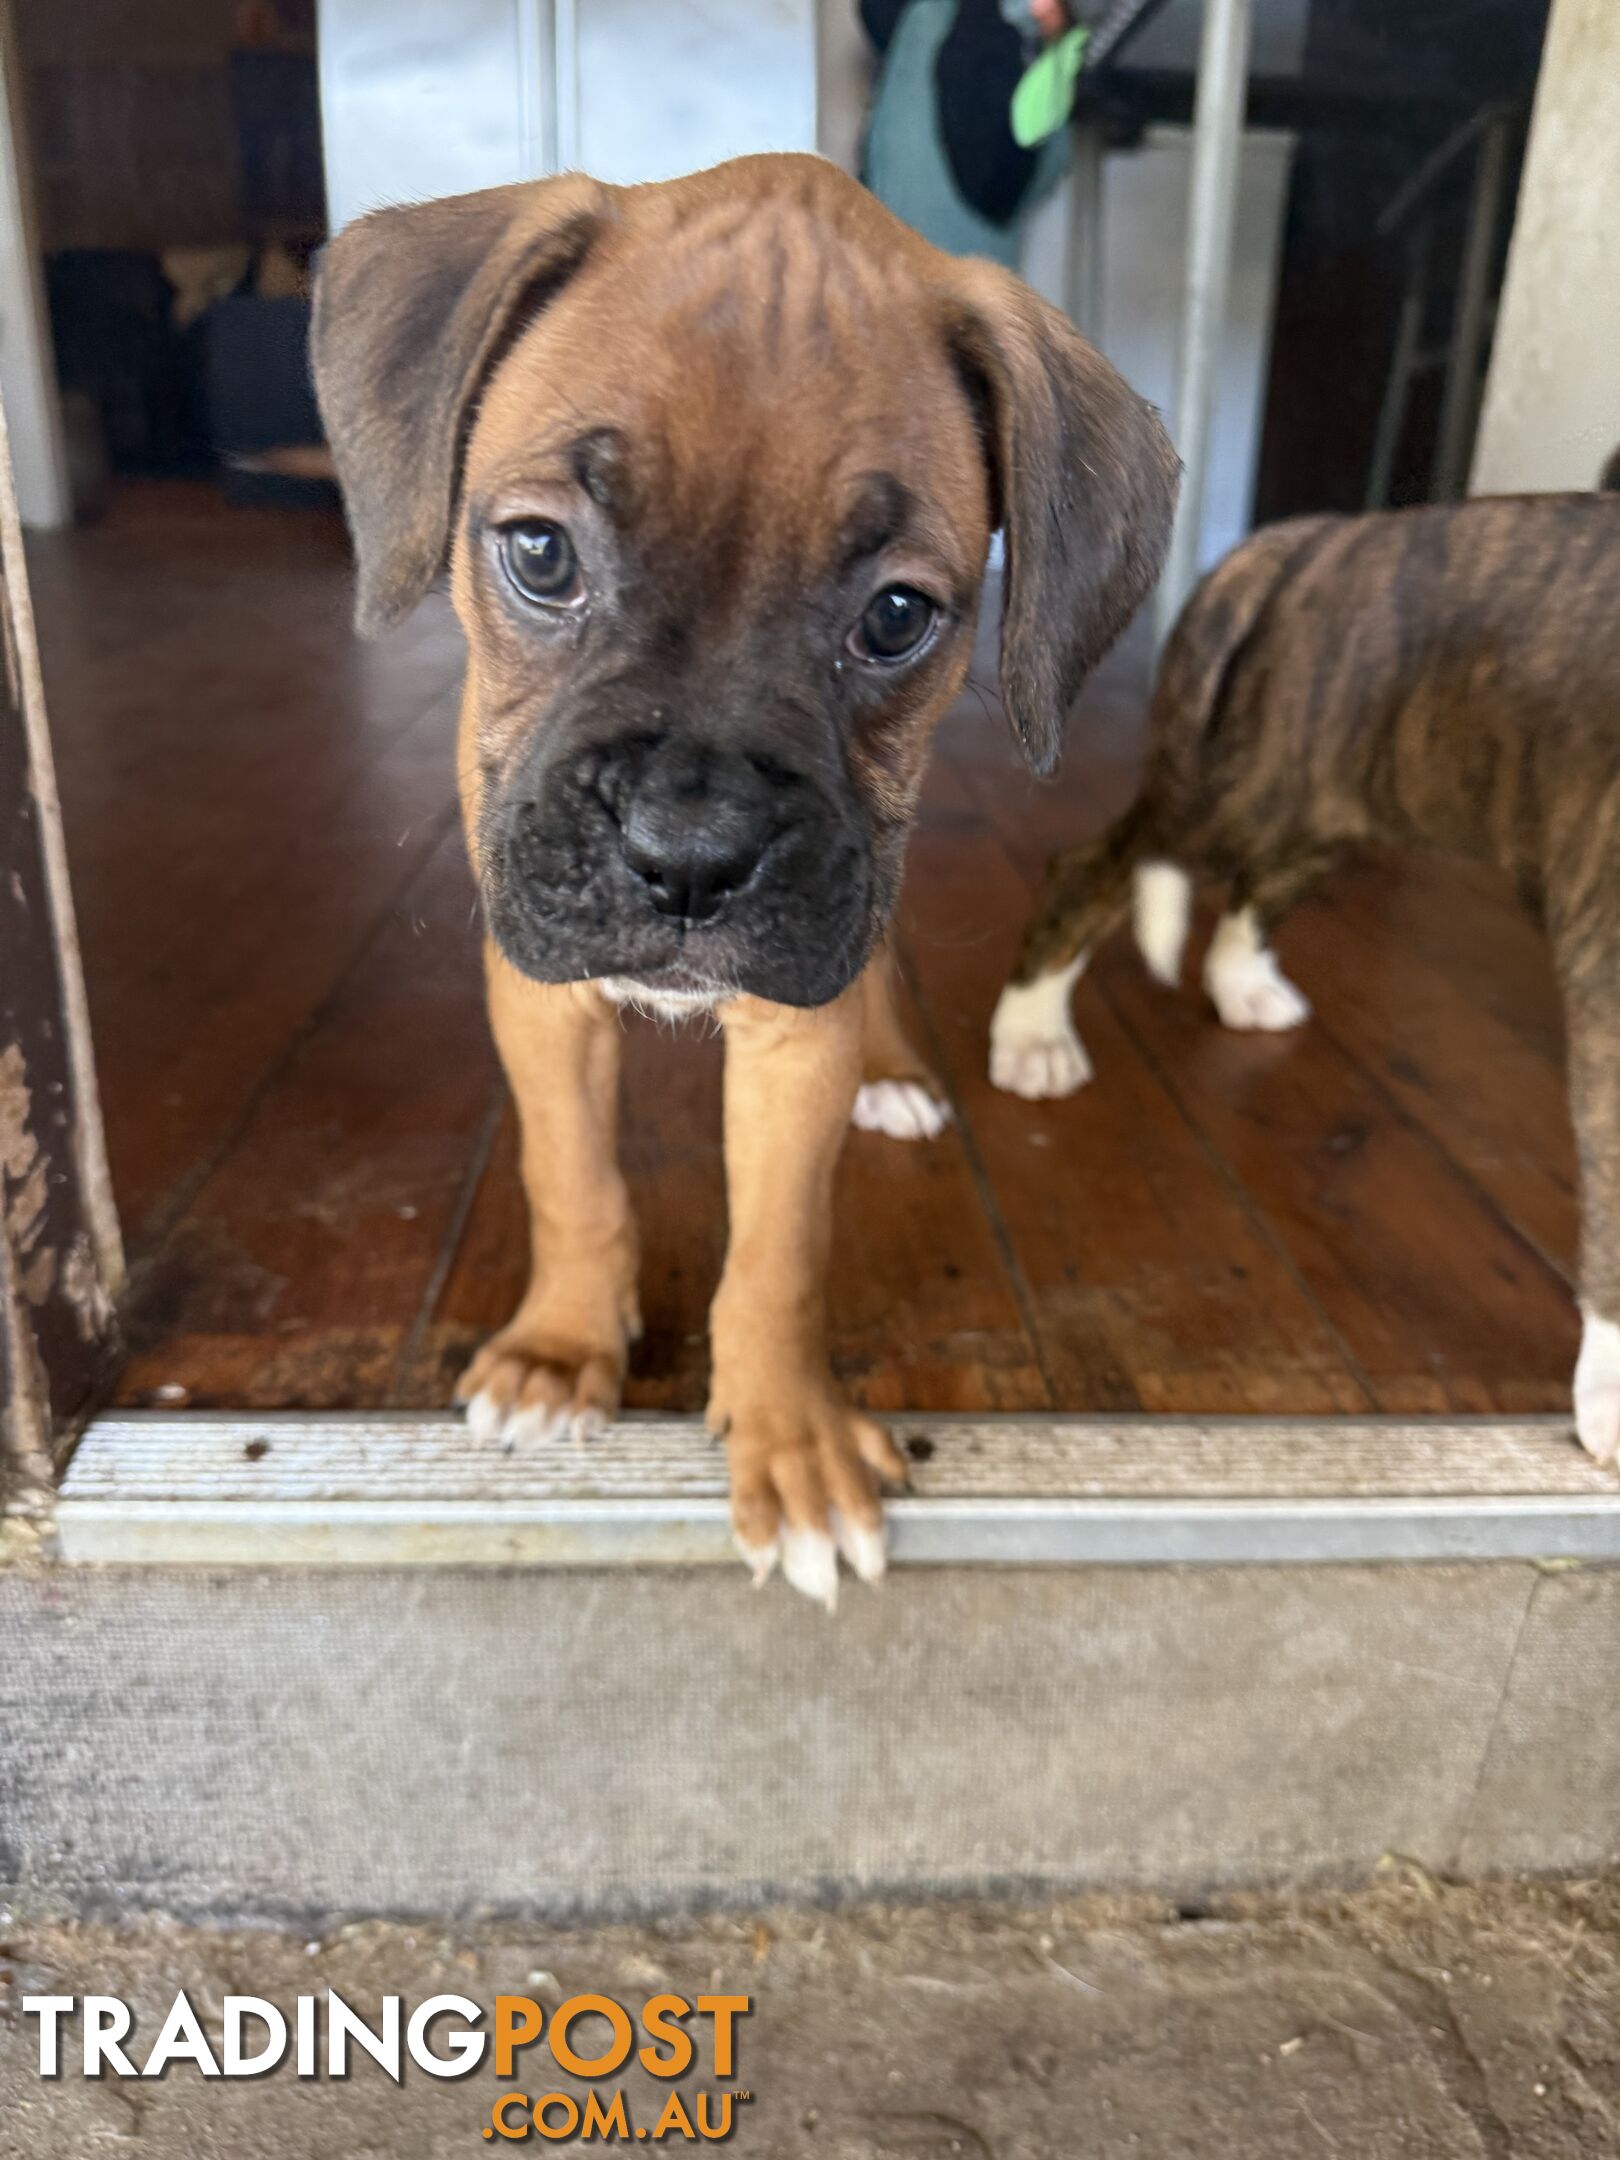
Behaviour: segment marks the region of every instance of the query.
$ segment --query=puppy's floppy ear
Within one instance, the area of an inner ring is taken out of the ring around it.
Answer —
[[[375,212],[352,222],[325,246],[317,278],[311,338],[317,397],[345,500],[357,558],[356,626],[367,636],[396,623],[416,604],[441,567],[446,550],[465,435],[476,398],[504,343],[581,264],[608,213],[608,190],[579,174]]]
[[[948,339],[981,412],[1005,552],[1001,671],[1003,700],[1031,767],[1045,775],[1057,764],[1065,721],[1084,679],[1123,629],[1160,574],[1170,534],[1181,467],[1158,416],[1062,315],[1009,273],[982,262],[957,265]]]

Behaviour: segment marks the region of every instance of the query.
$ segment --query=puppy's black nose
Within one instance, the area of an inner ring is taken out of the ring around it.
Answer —
[[[773,808],[769,786],[746,761],[718,757],[699,744],[665,745],[643,764],[621,823],[623,856],[660,913],[696,924],[714,919],[730,896],[747,884],[774,835]]]

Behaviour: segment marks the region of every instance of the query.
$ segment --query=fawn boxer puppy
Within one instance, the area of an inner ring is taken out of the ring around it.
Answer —
[[[1031,763],[1049,769],[1077,688],[1156,578],[1172,512],[1177,465],[1157,418],[1065,321],[1004,271],[939,255],[830,164],[773,155],[660,185],[620,189],[575,176],[367,215],[331,241],[320,273],[313,334],[317,385],[357,550],[359,628],[375,632],[406,615],[447,560],[469,655],[458,746],[465,829],[485,912],[490,1016],[522,1124],[534,1276],[516,1315],[473,1362],[461,1386],[478,1436],[582,1435],[614,1412],[637,1323],[636,1236],[614,1145],[620,1002],[718,1014],[726,1032],[725,1137],[731,1243],[712,1313],[711,1424],[728,1445],[736,1536],[747,1560],[832,1603],[838,1544],[864,1577],[883,1571],[876,1474],[903,1474],[889,1436],[846,1404],[828,1367],[823,1311],[832,1173],[852,1110],[901,1133],[936,1131],[942,1114],[892,1010],[881,945],[935,722],[964,680],[990,530],[1006,528],[1003,692]]]
[[[1221,1021],[1234,1028],[1287,1029],[1308,1018],[1308,1002],[1282,974],[1268,943],[1277,920],[1346,844],[1377,839],[1440,849],[1499,864],[1549,933],[1566,1005],[1573,1115],[1580,1152],[1584,1337],[1574,1382],[1579,1437],[1597,1459],[1614,1459],[1620,1439],[1620,498],[1600,494],[1497,499],[1352,518],[1312,518],[1264,529],[1229,555],[1193,593],[1170,638],[1153,697],[1147,775],[1139,799],[1100,841],[1055,858],[992,1025],[991,1075],[997,1084],[1030,1098],[1071,1093],[1090,1073],[1069,1015],[1069,994],[1091,951],[1135,902],[1136,937],[1152,971],[1169,984],[1178,978],[1194,876],[1229,884],[1231,899],[1209,949],[1204,982]]]

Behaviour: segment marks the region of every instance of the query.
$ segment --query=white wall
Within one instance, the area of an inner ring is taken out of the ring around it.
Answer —
[[[1620,438],[1620,0],[1555,0],[1535,100],[1529,144],[1475,453],[1472,486],[1479,493],[1588,488]]]
[[[1151,127],[1139,149],[1112,153],[1103,160],[1103,259],[1100,346],[1132,385],[1170,420],[1174,413],[1187,228],[1191,149],[1189,128]],[[1293,137],[1250,129],[1243,137],[1226,331],[1219,364],[1199,559],[1206,569],[1250,530]],[[1059,190],[1033,218],[1025,249],[1024,273],[1043,296],[1061,305],[1068,232],[1066,192]]]
[[[581,0],[578,9],[578,163],[599,179],[622,183],[671,177],[739,155],[768,150],[809,150],[816,147],[816,31],[812,0]]]
[[[532,98],[526,94],[523,19],[518,0],[318,0],[318,61],[329,221],[334,231],[366,209],[500,184],[540,171]]]
[[[751,151],[816,147],[814,0],[318,0],[319,67],[329,214],[334,230],[366,208],[500,184],[547,171],[553,72],[562,157],[603,179],[623,183],[666,177]]]

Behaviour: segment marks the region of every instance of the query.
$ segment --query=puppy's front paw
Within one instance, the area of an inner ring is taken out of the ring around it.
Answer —
[[[1600,1463],[1614,1463],[1620,1455],[1620,1326],[1583,1308],[1583,1335],[1574,1378],[1574,1408],[1578,1437],[1589,1454]]]
[[[482,1347],[459,1381],[455,1400],[465,1406],[470,1433],[480,1442],[498,1442],[508,1450],[568,1435],[584,1442],[613,1419],[619,1404],[625,1361],[624,1343],[591,1346],[571,1342],[516,1321]]]
[[[995,1086],[1031,1101],[1074,1094],[1092,1078],[1093,1068],[1069,1017],[1069,999],[1079,968],[1077,964],[1025,984],[1008,983],[1002,991],[991,1025],[990,1078]]]
[[[858,1090],[851,1121],[858,1129],[879,1132],[897,1140],[930,1140],[938,1137],[950,1123],[950,1106],[917,1080],[889,1079],[867,1082]]]
[[[905,1466],[886,1430],[877,1421],[846,1406],[829,1386],[766,1401],[742,1399],[726,1405],[717,1391],[708,1413],[710,1428],[725,1438],[731,1471],[733,1536],[758,1585],[779,1565],[789,1584],[832,1611],[836,1607],[839,1553],[861,1580],[875,1584],[885,1573],[886,1549],[876,1477],[905,1481]]]
[[[994,1086],[1030,1101],[1073,1095],[1093,1078],[1093,1069],[1078,1035],[1071,1030],[1043,1039],[992,1038],[990,1076]]]
[[[1205,986],[1223,1025],[1234,1030],[1282,1032],[1301,1026],[1312,1015],[1309,1000],[1283,973],[1272,950],[1265,943],[1251,910],[1246,909],[1222,919],[1211,943],[1205,966]]]
[[[1302,1025],[1310,1016],[1312,1008],[1302,992],[1282,974],[1268,955],[1261,955],[1244,970],[1211,980],[1211,994],[1222,1024],[1233,1030],[1284,1032]]]

